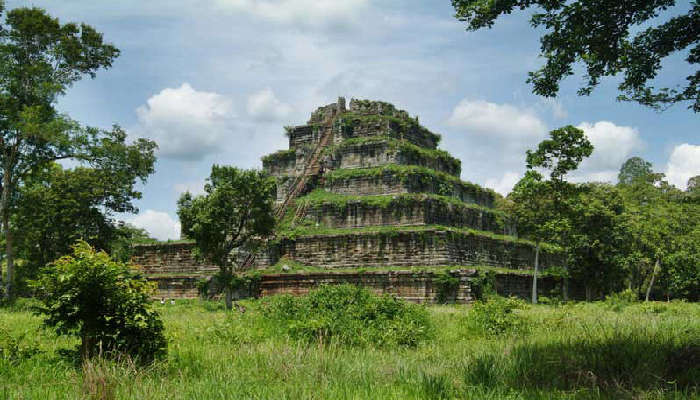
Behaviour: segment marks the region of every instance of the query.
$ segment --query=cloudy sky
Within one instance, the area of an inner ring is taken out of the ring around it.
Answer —
[[[143,188],[144,198],[137,202],[141,214],[124,217],[160,239],[179,238],[179,227],[175,212],[177,199],[184,190],[200,191],[213,162],[260,169],[262,155],[288,147],[282,126],[304,123],[315,107],[333,102],[339,96],[385,100],[419,117],[422,124],[443,136],[441,147],[462,160],[462,178],[507,193],[524,171],[524,151],[540,142],[550,130],[570,123],[585,130],[596,149],[593,156],[585,162],[575,179],[614,182],[620,164],[630,156],[640,156],[652,162],[656,170],[667,173],[669,181],[683,189],[689,176],[700,174],[700,118],[681,104],[661,113],[634,104],[616,102],[615,79],[606,80],[589,98],[575,95],[582,75],[566,80],[556,101],[534,96],[525,81],[528,72],[540,66],[538,35],[528,24],[529,12],[520,12],[500,19],[492,30],[467,33],[455,18],[449,0],[124,0],[108,2],[89,0],[8,1],[8,8],[38,5],[64,21],[91,23],[123,52],[111,69],[76,84],[60,102],[59,108],[84,124],[105,127],[117,122],[134,137],[152,137],[160,146],[157,171]],[[667,59],[660,84],[674,85],[691,72],[680,56]]]

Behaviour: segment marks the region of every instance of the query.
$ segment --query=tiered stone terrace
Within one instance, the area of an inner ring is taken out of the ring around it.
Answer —
[[[534,244],[516,237],[516,230],[504,213],[493,208],[500,195],[491,190],[460,180],[461,162],[437,147],[440,137],[419,124],[417,119],[387,103],[352,99],[347,108],[344,98],[317,109],[305,125],[286,128],[290,148],[263,157],[263,169],[278,180],[276,202],[288,204],[289,210],[279,225],[276,237],[255,259],[255,268],[266,269],[283,259],[328,270],[339,268],[374,268],[379,271],[419,266],[491,266],[514,269],[529,269],[533,259]],[[290,200],[289,193],[307,169],[312,154],[320,154],[320,169],[306,180],[300,193]],[[145,265],[151,271],[202,272],[193,265],[199,263],[185,255],[180,267]],[[544,245],[541,257],[543,268],[559,264],[556,249]],[[137,261],[158,262],[146,249],[137,250]],[[281,282],[301,282],[296,274],[294,279]]]

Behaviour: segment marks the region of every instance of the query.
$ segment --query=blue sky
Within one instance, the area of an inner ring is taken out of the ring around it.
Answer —
[[[84,124],[105,127],[117,122],[133,136],[153,137],[160,145],[157,171],[143,188],[139,215],[123,216],[131,223],[143,227],[160,239],[179,237],[175,201],[184,190],[199,192],[213,163],[260,168],[262,155],[288,147],[282,126],[304,123],[315,107],[333,102],[339,96],[385,100],[419,117],[422,124],[443,136],[441,147],[462,160],[462,178],[507,193],[524,171],[524,151],[541,141],[549,130],[571,123],[584,129],[597,149],[574,179],[614,182],[621,162],[635,154],[652,162],[656,170],[667,173],[669,181],[684,189],[688,177],[700,174],[700,118],[680,104],[662,113],[635,104],[616,102],[616,80],[608,79],[588,97],[575,96],[582,75],[565,80],[558,99],[546,99],[532,95],[525,77],[543,62],[538,58],[539,34],[528,26],[529,10],[501,18],[493,29],[469,33],[454,17],[450,1],[390,0],[123,0],[116,2],[76,0],[29,1],[8,1],[7,7],[38,6],[64,21],[87,22],[123,51],[111,69],[76,84],[59,103],[60,109]],[[678,55],[665,61],[660,84],[679,84],[691,71]],[[670,12],[681,12],[688,4],[682,4]]]

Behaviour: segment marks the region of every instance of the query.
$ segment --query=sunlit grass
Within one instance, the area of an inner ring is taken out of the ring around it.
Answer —
[[[700,378],[700,305],[683,303],[650,303],[616,307],[603,303],[527,307],[514,312],[523,319],[524,328],[495,337],[487,334],[471,320],[469,306],[435,306],[428,308],[436,332],[432,338],[416,347],[362,347],[299,342],[288,337],[262,316],[259,301],[244,301],[248,311],[244,314],[226,312],[218,302],[178,301],[176,305],[156,305],[163,317],[170,342],[168,357],[146,368],[138,368],[127,360],[115,361],[96,360],[83,366],[62,355],[60,349],[71,349],[77,342],[68,338],[60,338],[41,328],[41,320],[22,305],[0,310],[0,326],[22,346],[39,352],[13,361],[0,361],[0,399],[67,399],[94,398],[137,399],[227,399],[233,398],[298,399],[314,398],[343,399],[418,399],[435,398],[498,399],[601,398],[620,399],[697,398]]]

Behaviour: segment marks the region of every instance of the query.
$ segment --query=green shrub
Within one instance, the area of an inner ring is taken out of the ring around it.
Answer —
[[[624,291],[606,296],[604,303],[608,308],[614,311],[621,311],[625,307],[634,303],[638,301],[638,297],[636,293],[629,289],[624,290]]]
[[[6,330],[0,327],[0,363],[6,362],[13,364],[20,361],[28,359],[39,352],[39,348],[34,345],[24,343],[24,337],[14,337]]]
[[[436,287],[437,291],[436,299],[437,303],[444,304],[446,303],[455,297],[457,290],[459,286],[459,278],[452,276],[449,272],[445,271],[440,273],[437,273],[433,279],[433,283]]]
[[[348,285],[324,286],[312,291],[308,295],[299,297],[284,295],[263,299],[263,312],[267,319],[286,334],[295,339],[310,342],[331,343],[362,346],[390,346],[394,345],[415,346],[430,337],[432,332],[428,314],[423,306],[410,304],[387,295],[378,296],[366,289]]]
[[[527,307],[522,300],[514,298],[505,298],[497,296],[490,296],[486,301],[478,301],[473,304],[472,309],[469,314],[472,323],[486,334],[490,336],[498,336],[513,332],[523,327],[523,321],[522,317],[512,311],[519,309]]]
[[[73,247],[74,255],[64,256],[45,268],[37,281],[33,282],[43,304],[39,308],[39,312],[45,314],[45,325],[54,328],[58,334],[79,336],[81,340],[80,352],[84,359],[101,353],[107,356],[125,354],[135,357],[144,362],[164,354],[167,345],[163,332],[163,325],[158,314],[150,308],[152,285],[130,269],[130,265],[114,261],[104,252],[96,252],[86,242],[80,241]]]

